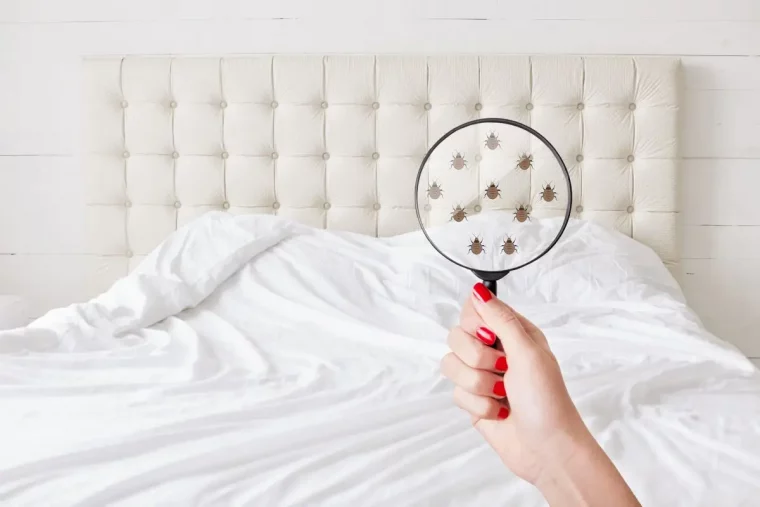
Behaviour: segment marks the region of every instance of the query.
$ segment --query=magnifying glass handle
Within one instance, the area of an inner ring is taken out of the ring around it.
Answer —
[[[483,283],[486,288],[495,296],[497,296],[497,281],[495,280],[483,280]],[[494,343],[489,347],[493,348],[497,348],[498,340],[499,342],[498,336]]]

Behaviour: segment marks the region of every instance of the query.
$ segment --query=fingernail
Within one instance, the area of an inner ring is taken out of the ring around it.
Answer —
[[[476,332],[477,338],[486,345],[490,346],[494,344],[496,340],[496,335],[490,330],[484,327],[479,327]]]
[[[498,419],[506,419],[510,413],[509,409],[505,407],[501,407],[497,415]]]
[[[497,395],[498,396],[505,396],[506,394],[504,383],[503,381],[497,381],[494,385],[493,389],[493,393]]]
[[[488,289],[483,283],[479,282],[473,286],[473,292],[477,298],[484,303],[487,303],[493,296],[489,289]]]
[[[508,368],[507,361],[505,356],[500,356],[497,360],[495,364],[495,370],[502,372],[506,372]]]

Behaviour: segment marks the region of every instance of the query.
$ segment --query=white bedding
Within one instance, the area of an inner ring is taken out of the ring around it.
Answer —
[[[133,273],[94,301],[53,311],[24,329],[0,332],[0,505],[91,506],[118,505],[142,506],[235,505],[274,506],[425,506],[544,505],[535,489],[510,475],[451,401],[451,385],[439,376],[438,361],[446,351],[445,336],[476,278],[438,257],[418,233],[385,240],[313,229],[273,217],[209,214],[174,234]],[[653,252],[632,240],[588,223],[572,221],[560,245],[540,262],[510,275],[499,285],[500,295],[543,329],[561,363],[572,395],[588,424],[646,506],[731,506],[760,504],[760,373],[736,350],[708,334],[685,305],[679,289]],[[511,220],[511,215],[487,214],[478,220]]]

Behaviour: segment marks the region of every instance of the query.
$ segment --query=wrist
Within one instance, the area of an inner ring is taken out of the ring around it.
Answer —
[[[577,441],[568,442],[562,450],[546,469],[542,472],[534,484],[551,506],[577,506],[588,505],[587,500],[583,498],[583,488],[578,484],[582,479],[579,475],[585,473],[589,469],[589,465],[593,460],[594,447],[597,443],[590,443],[585,440],[581,442]]]
[[[546,464],[537,477],[534,485],[544,494],[544,490],[572,481],[572,471],[584,467],[589,461],[593,460],[593,455],[600,450],[598,444],[586,427],[582,426],[570,432],[563,432],[553,438],[544,461]]]
[[[580,435],[570,439],[554,461],[538,478],[535,485],[551,506],[581,506],[594,507],[614,504],[623,507],[640,507],[639,503],[612,462],[587,429],[585,435]]]

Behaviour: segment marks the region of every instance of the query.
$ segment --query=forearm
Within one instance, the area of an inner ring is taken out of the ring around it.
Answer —
[[[553,507],[606,507],[612,505],[620,507],[640,507],[640,504],[612,462],[590,434],[583,441],[574,443],[574,449],[565,460],[546,472],[536,484],[548,503]]]

